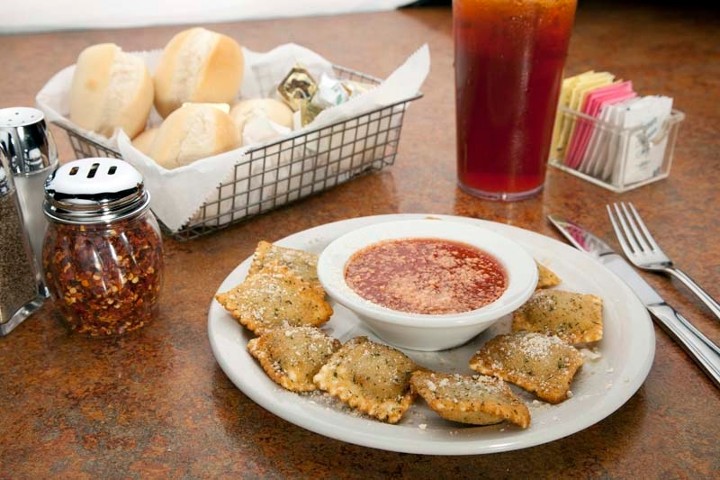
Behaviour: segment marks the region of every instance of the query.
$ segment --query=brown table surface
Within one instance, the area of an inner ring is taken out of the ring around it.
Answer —
[[[720,298],[720,223],[717,218],[720,177],[720,76],[718,15],[710,11],[586,2],[579,9],[567,65],[568,75],[601,68],[633,82],[639,93],[669,95],[688,117],[682,126],[669,179],[620,195],[551,168],[543,194],[519,203],[495,203],[470,197],[456,188],[451,15],[448,7],[416,8],[390,12],[211,25],[213,29],[233,36],[258,52],[286,42],[300,43],[343,65],[383,77],[424,42],[430,45],[433,69],[423,87],[424,98],[414,103],[407,114],[395,166],[189,243],[166,239],[166,279],[160,315],[154,324],[123,338],[99,340],[69,334],[47,304],[0,343],[0,478],[70,477],[75,478],[205,477],[234,476],[255,478],[504,477],[700,478],[717,476],[720,469],[720,393],[680,348],[656,326],[656,356],[647,380],[627,403],[603,421],[564,439],[519,451],[477,456],[420,456],[371,449],[320,436],[278,418],[250,400],[229,381],[214,359],[207,336],[207,309],[221,281],[264,239],[272,241],[311,227],[356,216],[416,212],[459,215],[507,223],[559,239],[558,233],[547,223],[546,214],[555,213],[574,218],[616,245],[603,205],[618,200],[635,202],[669,254],[716,298]],[[82,48],[98,42],[116,42],[128,50],[158,48],[184,26],[24,35],[0,37],[3,66],[0,106],[34,105],[34,96],[53,73],[74,62]],[[646,279],[702,331],[720,343],[720,324],[684,287],[668,279],[646,273]],[[59,138],[63,160],[73,158],[66,143]]]

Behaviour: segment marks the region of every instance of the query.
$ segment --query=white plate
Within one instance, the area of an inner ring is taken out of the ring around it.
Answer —
[[[419,399],[396,425],[385,424],[353,413],[334,400],[320,394],[299,395],[285,390],[271,381],[245,348],[252,335],[238,324],[215,300],[211,304],[208,317],[208,333],[213,352],[221,368],[241,391],[264,408],[287,421],[322,435],[358,445],[399,452],[440,455],[483,454],[521,449],[557,440],[591,426],[614,412],[634,394],[646,378],[653,360],[655,340],[653,328],[647,311],[625,284],[592,258],[567,245],[539,234],[503,224],[454,216],[430,215],[444,220],[474,224],[507,236],[524,246],[534,257],[557,273],[564,282],[557,288],[602,296],[604,303],[604,337],[595,350],[598,355],[589,355],[572,385],[573,396],[557,406],[534,401],[533,397],[513,387],[527,402],[532,416],[531,426],[525,430],[506,424],[484,427],[463,426],[441,419]],[[300,232],[280,240],[277,244],[318,253],[335,238],[349,231],[369,224],[428,217],[421,214],[399,214],[357,218],[324,225]],[[419,364],[443,372],[473,373],[468,366],[468,360],[481,344],[495,335],[509,331],[509,316],[462,347],[442,352],[404,351]],[[341,342],[360,335],[373,337],[350,311],[339,305],[334,305],[335,313],[324,328]],[[220,285],[218,292],[227,291],[241,282],[246,274],[251,259],[245,259]]]

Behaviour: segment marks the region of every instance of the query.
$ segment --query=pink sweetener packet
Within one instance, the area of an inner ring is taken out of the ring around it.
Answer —
[[[598,120],[603,107],[607,105],[613,105],[637,97],[637,93],[632,90],[632,85],[630,81],[622,83],[627,84],[620,89],[604,92],[600,92],[592,97],[589,102],[588,115]],[[586,122],[585,128],[580,131],[577,143],[577,154],[576,165],[581,165],[588,155],[591,141],[599,127],[598,122]]]
[[[584,159],[579,169],[593,176],[600,177],[604,171],[608,168],[608,164],[613,162],[612,158],[607,154],[620,139],[620,130],[623,126],[617,123],[620,113],[609,111],[614,109],[637,99],[638,97],[637,93],[632,91],[623,96],[617,96],[601,101],[598,114],[598,120],[595,124],[589,138]]]
[[[636,95],[633,91],[631,81],[625,81],[603,86],[592,90],[586,94],[581,110],[582,113],[595,119],[599,117],[601,106],[606,103],[617,103],[630,97],[627,95]],[[592,133],[596,126],[594,121],[583,118],[578,118],[576,127],[568,146],[567,154],[565,163],[572,168],[578,169],[585,158]]]

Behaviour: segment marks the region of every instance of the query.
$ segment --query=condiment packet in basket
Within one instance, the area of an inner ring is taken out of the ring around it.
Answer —
[[[575,76],[564,79],[562,85],[559,102],[559,105],[574,111],[580,111],[584,102],[586,95],[594,89],[609,84],[614,80],[614,76],[608,72],[596,72],[591,70]],[[562,115],[557,115],[553,135],[553,139],[551,151],[560,158],[565,158],[567,151],[567,147],[575,128],[575,122],[571,121]]]
[[[614,103],[618,103],[637,95],[632,89],[632,84],[629,80],[625,82],[618,82],[596,88],[586,94],[581,111],[584,114],[594,118],[598,117],[602,107]],[[593,124],[587,120],[578,120],[574,133],[567,148],[565,163],[570,165],[581,170],[581,164],[586,158],[587,149],[593,129]]]
[[[278,86],[294,67],[301,65],[314,80],[324,75],[333,75],[332,64],[318,54],[293,44],[289,44],[261,54],[253,53],[245,59],[251,66],[251,75],[243,80],[242,95],[247,96],[245,90],[251,91],[255,97],[276,97]]]
[[[635,102],[626,109],[623,121],[623,128],[630,132],[628,143],[624,145],[619,157],[625,159],[624,169],[618,165],[613,171],[612,182],[633,183],[649,179],[660,169],[667,141],[666,123],[671,114],[673,101],[670,97],[653,95],[644,97]]]
[[[218,225],[234,218],[228,214],[242,207],[238,202],[254,203],[259,198],[283,188],[289,189],[298,179],[293,172],[298,168],[303,172],[308,172],[307,159],[300,155],[299,166],[294,164],[295,149],[283,150],[269,156],[262,162],[249,162],[248,151],[261,145],[251,145],[211,157],[198,160],[188,165],[171,170],[164,169],[134,147],[130,139],[121,131],[109,139],[77,127],[68,118],[69,107],[68,96],[75,66],[71,66],[56,74],[37,95],[36,102],[50,121],[60,123],[83,136],[119,153],[143,174],[146,185],[152,196],[152,208],[156,215],[171,232],[177,232],[197,215],[202,206],[210,199],[217,199],[219,186],[235,178],[248,178],[244,186],[232,185],[234,197],[220,203]],[[376,87],[352,98],[340,105],[324,109],[312,122],[301,129],[290,132],[291,138],[337,122],[349,119],[363,113],[416,97],[429,71],[430,64],[429,49],[425,44]],[[319,78],[325,73],[332,72],[332,64],[316,53],[298,45],[286,44],[266,53],[258,53],[244,49],[246,72],[240,92],[241,98],[268,98],[268,85],[277,85],[288,72],[287,66],[301,63]],[[152,73],[161,54],[160,50],[137,54],[143,56]],[[160,122],[159,116],[153,111],[147,127],[157,126]],[[257,125],[256,133],[261,137],[272,125]],[[278,179],[283,175],[293,175],[292,179],[272,185],[273,178]],[[237,195],[237,188],[247,188],[248,196]],[[276,69],[265,68],[272,63],[284,66]]]

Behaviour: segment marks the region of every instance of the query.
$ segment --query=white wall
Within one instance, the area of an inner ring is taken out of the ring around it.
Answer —
[[[173,24],[186,24],[294,16],[323,15],[368,11],[389,10],[412,2],[408,0],[0,0],[0,33],[10,33],[73,29],[101,29]]]

